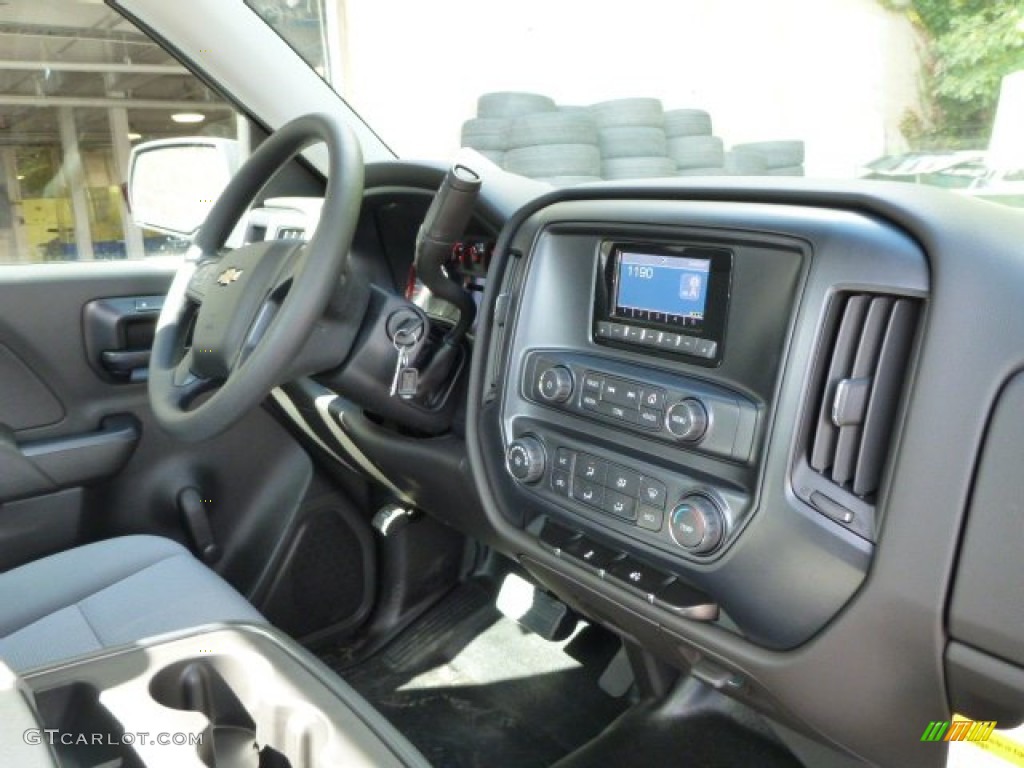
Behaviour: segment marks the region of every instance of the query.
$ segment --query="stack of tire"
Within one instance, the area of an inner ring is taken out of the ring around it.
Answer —
[[[600,180],[601,159],[595,124],[587,109],[570,107],[559,109],[551,98],[543,95],[523,92],[496,92],[482,95],[478,100],[476,118],[466,121],[462,128],[462,146],[473,148],[510,172],[560,186],[567,186]]]
[[[628,98],[601,102],[588,107],[597,127],[602,163],[602,175],[604,179],[615,180],[668,177],[674,175],[674,165],[667,158],[667,145],[664,127],[664,111],[660,100],[652,98]]]
[[[674,161],[678,176],[720,176],[726,174],[724,146],[721,138],[713,135],[710,115],[705,111],[697,109],[674,109],[666,112],[664,116],[666,133],[668,140],[668,155]]]
[[[559,188],[600,180],[601,159],[596,125],[590,115],[578,110],[570,109],[524,115],[515,119],[510,128],[508,149],[503,167],[510,172],[549,183]]]
[[[805,145],[803,141],[788,140],[786,141],[770,141],[747,143],[733,146],[727,161],[730,166],[730,171],[736,175],[804,176]]]
[[[479,97],[477,107],[477,117],[466,121],[461,130],[461,146],[473,148],[499,166],[504,164],[505,154],[509,147],[509,136],[512,125],[515,119],[522,116],[542,112],[552,112],[556,110],[555,102],[545,95],[517,92],[497,92],[485,94]]]
[[[507,171],[562,187],[603,179],[616,180],[688,176],[753,175],[804,176],[804,143],[800,141],[774,141],[739,144],[726,154],[721,138],[713,135],[710,114],[698,109],[663,110],[660,100],[652,98],[630,98],[607,101],[589,106],[558,106],[546,95],[522,92],[493,92],[478,97],[477,116],[462,125],[462,146],[473,148]]]

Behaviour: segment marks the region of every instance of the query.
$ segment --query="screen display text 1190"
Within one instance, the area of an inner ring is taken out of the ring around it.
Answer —
[[[704,319],[708,293],[708,282],[710,274],[710,260],[664,255],[622,252],[619,255],[615,309],[615,316],[683,327],[701,325]]]

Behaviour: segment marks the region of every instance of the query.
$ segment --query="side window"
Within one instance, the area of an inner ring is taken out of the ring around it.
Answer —
[[[229,105],[119,14],[101,3],[10,0],[0,6],[0,264],[135,258],[182,253],[185,245],[179,238],[136,227],[130,218],[123,191],[132,146],[151,140],[200,135],[235,140],[248,128]]]

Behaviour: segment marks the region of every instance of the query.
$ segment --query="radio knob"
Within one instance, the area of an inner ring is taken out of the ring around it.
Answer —
[[[558,365],[546,369],[541,374],[538,380],[538,388],[541,398],[552,403],[564,403],[571,397],[573,390],[573,378],[570,370],[564,366]]]
[[[725,522],[724,515],[716,503],[706,496],[699,494],[692,494],[683,498],[673,510],[669,519],[669,531],[674,541],[680,546],[696,554],[708,554],[719,546],[724,536]]]
[[[525,436],[512,442],[509,446],[506,453],[506,466],[510,474],[518,481],[528,484],[534,483],[543,477],[546,465],[546,459],[543,445],[536,437]]]
[[[665,416],[665,424],[668,431],[680,441],[691,442],[696,442],[705,436],[709,421],[708,410],[699,400],[692,398],[687,398],[669,407]]]

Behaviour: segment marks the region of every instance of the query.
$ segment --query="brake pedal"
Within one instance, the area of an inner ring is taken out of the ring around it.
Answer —
[[[578,625],[578,617],[566,604],[538,589],[532,584],[516,574],[508,574],[503,582],[495,604],[501,613],[521,626],[547,640],[555,642],[567,639]]]

